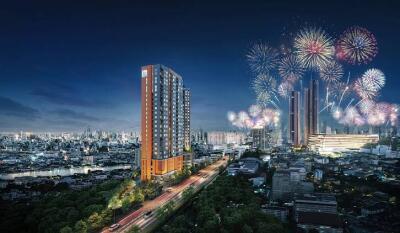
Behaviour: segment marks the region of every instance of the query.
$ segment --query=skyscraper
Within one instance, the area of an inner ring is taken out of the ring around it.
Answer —
[[[183,109],[184,119],[183,123],[184,141],[184,148],[186,151],[190,150],[191,144],[190,135],[190,91],[188,88],[184,88],[183,91]]]
[[[297,91],[291,91],[289,106],[289,138],[290,142],[294,145],[299,145],[300,143],[300,134],[299,136],[300,128],[299,107],[300,93]]]
[[[310,87],[304,89],[304,139],[306,144],[308,143],[308,139],[310,135],[319,133],[319,84],[318,80],[311,79],[310,83]]]
[[[172,174],[173,172],[181,170],[183,165],[184,112],[183,81],[182,77],[171,69],[162,65],[149,65],[142,67],[141,90],[142,105],[141,114],[141,133],[142,137],[141,158],[141,180],[145,181],[153,178],[162,180],[164,176]]]

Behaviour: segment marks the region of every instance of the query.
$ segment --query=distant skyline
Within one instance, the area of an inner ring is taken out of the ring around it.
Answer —
[[[362,26],[374,33],[378,43],[379,53],[372,63],[353,69],[355,73],[360,73],[367,68],[378,68],[384,71],[387,83],[379,100],[400,103],[398,91],[400,84],[399,60],[400,48],[400,18],[396,1],[369,3],[362,1],[333,1],[329,4],[316,1],[285,3],[281,1],[237,1],[224,3],[211,1],[159,1],[12,1],[3,3],[0,13],[2,33],[0,37],[0,131],[82,131],[86,128],[120,131],[139,131],[140,115],[140,68],[149,64],[163,64],[173,69],[183,77],[192,94],[192,129],[202,128],[207,130],[232,129],[226,117],[227,111],[245,110],[256,101],[250,86],[251,73],[245,59],[246,52],[252,42],[264,41],[276,47],[284,43],[291,43],[289,34],[297,32],[305,23],[322,27],[330,34],[337,35],[350,26]]]

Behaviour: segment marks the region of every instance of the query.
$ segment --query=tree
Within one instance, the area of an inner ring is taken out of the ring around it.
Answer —
[[[191,186],[187,188],[182,192],[182,196],[185,201],[189,200],[192,196],[194,193],[194,188]]]
[[[139,233],[140,231],[140,227],[136,225],[135,225],[127,232],[130,233]]]
[[[157,209],[156,214],[158,218],[163,219],[164,219],[172,213],[174,209],[175,205],[174,201],[171,201],[169,202],[163,206]]]
[[[127,213],[129,210],[131,206],[131,203],[128,197],[125,197],[122,201],[121,208],[124,213]]]
[[[245,224],[244,224],[242,228],[242,231],[240,232],[247,233],[253,233],[253,231],[251,227],[249,225]]]
[[[97,230],[101,228],[102,226],[102,219],[100,215],[96,212],[92,214],[88,219],[88,223],[89,229],[93,230]]]
[[[77,233],[87,233],[87,226],[86,222],[85,222],[81,220],[80,220],[77,222],[76,223],[74,227],[74,232]]]
[[[64,227],[60,230],[60,233],[73,233],[73,230],[70,228],[72,227],[66,226]]]

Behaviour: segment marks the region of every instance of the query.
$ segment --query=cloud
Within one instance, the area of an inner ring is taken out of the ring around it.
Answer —
[[[81,112],[77,112],[69,109],[57,109],[59,110],[51,111],[50,114],[52,114],[52,115],[62,119],[66,119],[76,121],[82,121],[97,122],[101,120],[97,117],[91,116]]]
[[[15,117],[23,119],[34,120],[38,118],[39,118],[39,111],[33,108],[24,105],[9,98],[0,96],[0,114],[7,116]]]

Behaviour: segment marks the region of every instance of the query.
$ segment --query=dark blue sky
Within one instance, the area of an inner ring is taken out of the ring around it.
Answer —
[[[20,1],[4,1],[0,10],[0,131],[32,130],[37,131],[80,131],[88,126],[93,128],[117,130],[138,130],[140,102],[140,69],[142,65],[159,63],[169,66],[184,77],[185,85],[192,89],[192,128],[223,129],[230,127],[225,117],[228,110],[244,110],[255,101],[249,86],[251,76],[244,57],[251,42],[263,40],[274,46],[290,42],[290,36],[281,36],[296,32],[305,23],[320,26],[334,36],[340,34],[346,27],[357,25],[365,27],[376,35],[380,51],[372,63],[355,69],[355,73],[373,67],[382,69],[387,77],[387,84],[380,99],[392,102],[400,102],[398,91],[400,87],[399,71],[400,37],[400,23],[399,4],[394,1],[381,1],[374,3],[363,1],[307,1],[300,4],[287,1],[207,1]]]

